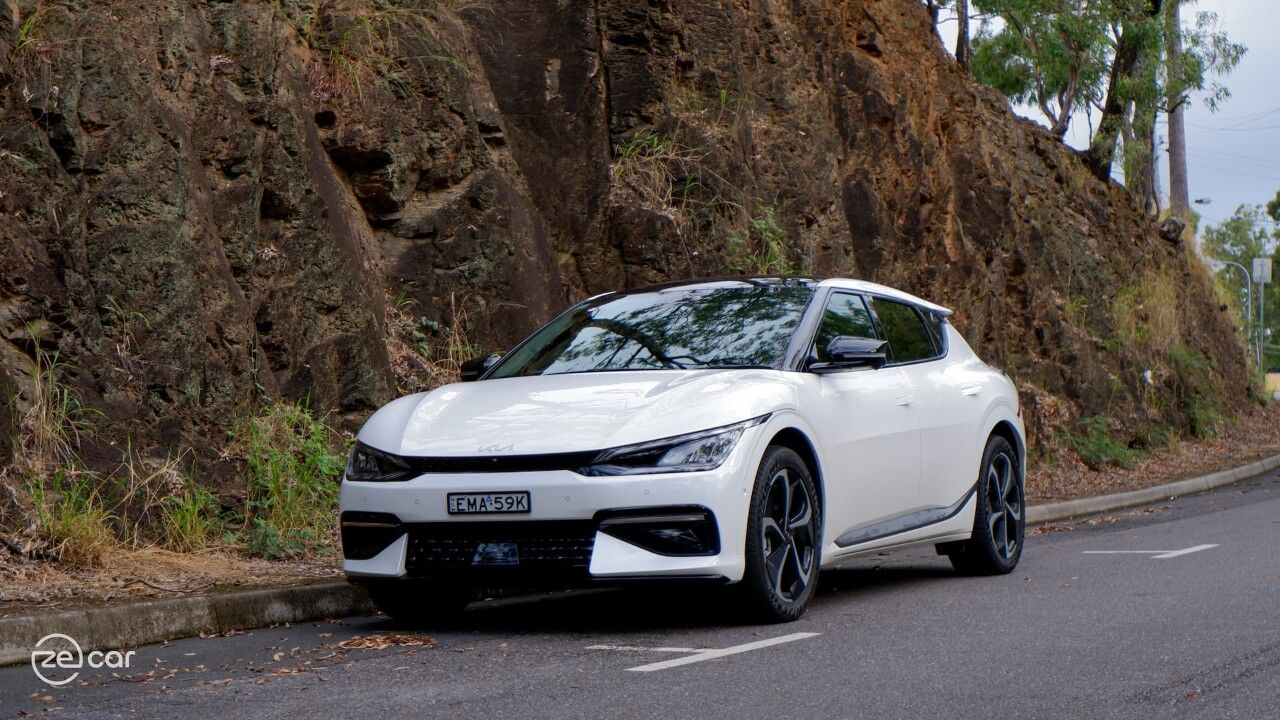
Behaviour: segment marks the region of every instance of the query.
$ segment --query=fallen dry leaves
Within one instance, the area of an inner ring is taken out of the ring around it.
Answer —
[[[435,646],[436,642],[433,638],[407,634],[390,633],[365,636],[355,636],[338,643],[338,647],[347,650],[379,650],[394,647],[417,647],[430,648]]]
[[[1040,464],[1034,455],[1028,460],[1027,499],[1032,504],[1059,501],[1129,491],[1209,474],[1235,467],[1280,453],[1280,403],[1274,402],[1265,407],[1254,406],[1236,422],[1222,426],[1217,438],[1206,440],[1183,440],[1171,449],[1153,454],[1133,468],[1109,467],[1093,471],[1072,456],[1061,456],[1051,464]]]

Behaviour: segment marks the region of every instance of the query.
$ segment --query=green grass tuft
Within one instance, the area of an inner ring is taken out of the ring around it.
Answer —
[[[260,413],[241,422],[234,433],[248,474],[244,537],[246,553],[272,558],[327,552],[336,529],[336,511],[340,477],[346,458],[337,448],[333,433],[303,405],[274,404],[264,407]]]
[[[1111,434],[1106,418],[1102,416],[1092,416],[1080,420],[1075,431],[1069,430],[1063,431],[1062,438],[1066,445],[1073,449],[1083,462],[1091,468],[1097,470],[1109,466],[1128,468],[1134,466],[1145,457],[1143,452],[1115,439]]]

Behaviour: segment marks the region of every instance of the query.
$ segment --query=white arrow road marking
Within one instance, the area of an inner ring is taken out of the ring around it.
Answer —
[[[721,649],[702,650],[688,656],[657,662],[627,669],[630,671],[643,672],[651,672],[710,660],[813,637],[822,634],[814,632],[798,632],[782,636],[729,647]]]
[[[1180,550],[1173,551],[1153,556],[1153,559],[1167,559],[1181,556],[1217,547],[1217,544],[1204,544]]]
[[[1203,544],[1183,549],[1171,551],[1163,550],[1092,550],[1082,551],[1082,554],[1137,554],[1150,555],[1152,559],[1168,559],[1190,554],[1213,548],[1220,547],[1216,544]]]

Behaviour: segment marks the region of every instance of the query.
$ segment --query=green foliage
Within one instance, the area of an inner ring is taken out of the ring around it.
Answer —
[[[973,0],[974,9],[985,16],[974,39],[971,70],[975,78],[994,87],[1015,102],[1034,106],[1044,114],[1054,132],[1065,135],[1074,112],[1103,105],[1112,75],[1116,75],[1116,106],[1125,107],[1126,151],[1132,154],[1131,164],[1142,162],[1142,152],[1150,152],[1149,131],[1157,109],[1168,97],[1183,98],[1193,92],[1204,92],[1206,104],[1213,110],[1231,93],[1214,79],[1226,75],[1239,63],[1247,48],[1231,41],[1220,28],[1217,15],[1209,12],[1197,12],[1194,21],[1181,28],[1182,53],[1178,57],[1178,72],[1170,77],[1167,60],[1168,30],[1165,19],[1152,11],[1151,0]],[[1135,50],[1137,57],[1123,57],[1122,48]],[[1118,129],[1108,140],[1114,144]]]
[[[749,234],[745,237],[738,233],[730,233],[725,239],[733,253],[735,271],[759,275],[787,275],[795,273],[787,254],[787,234],[778,222],[776,205],[758,206],[756,213],[749,221]]]
[[[344,455],[337,449],[331,431],[303,405],[272,404],[263,408],[259,414],[242,420],[234,433],[247,473],[246,524],[246,552],[267,557],[296,556],[308,552],[323,552],[332,538],[336,521],[336,506]]]
[[[1255,205],[1240,205],[1231,217],[1216,225],[1207,226],[1203,232],[1202,251],[1207,258],[1238,263],[1251,272],[1253,258],[1271,257],[1275,268],[1280,268],[1280,231],[1274,228],[1267,216],[1274,212],[1280,215],[1280,192],[1265,208]],[[1253,297],[1252,316],[1249,320],[1246,335],[1251,338],[1255,337],[1259,309],[1257,302],[1266,302],[1264,337],[1269,339],[1264,345],[1263,368],[1280,366],[1280,347],[1275,347],[1275,340],[1280,337],[1280,282],[1274,282],[1267,287],[1263,297]],[[1246,279],[1237,269],[1225,269],[1216,274],[1217,282],[1228,293],[1236,307],[1236,317],[1240,317],[1246,305]]]
[[[1101,102],[1111,62],[1109,47],[1112,26],[1120,20],[1121,1],[1095,0],[1079,3],[1062,0],[974,0],[973,6],[980,12],[1003,21],[996,30],[993,23],[983,20],[973,43],[974,55],[971,67],[975,77],[999,90],[1015,102],[1036,106],[1046,117],[1055,133],[1064,134],[1076,108]]]
[[[1219,428],[1223,419],[1222,412],[1215,401],[1198,393],[1193,393],[1184,400],[1184,408],[1187,414],[1191,432],[1194,437],[1202,439],[1209,439],[1217,436]]]
[[[1106,417],[1099,415],[1081,419],[1075,430],[1066,430],[1062,432],[1062,438],[1066,445],[1075,451],[1082,461],[1091,468],[1097,470],[1107,466],[1132,467],[1144,458],[1143,452],[1115,439],[1111,433]]]
[[[114,519],[105,506],[93,484],[94,476],[59,469],[46,481],[39,477],[32,477],[27,483],[27,492],[32,504],[31,520],[36,539],[43,543],[60,561],[71,565],[92,566],[99,564],[117,542],[111,527]]]
[[[160,508],[160,530],[164,546],[174,551],[197,551],[206,548],[220,526],[218,515],[219,504],[216,497],[209,490],[189,483],[182,491],[164,498]]]

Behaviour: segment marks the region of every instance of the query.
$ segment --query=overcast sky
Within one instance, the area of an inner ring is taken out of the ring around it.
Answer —
[[[1194,98],[1187,114],[1187,142],[1191,199],[1208,199],[1210,203],[1193,205],[1203,218],[1202,224],[1214,224],[1230,216],[1239,204],[1264,204],[1280,191],[1280,41],[1275,34],[1280,27],[1280,0],[1198,0],[1182,7],[1183,24],[1193,22],[1197,11],[1215,11],[1230,38],[1247,46],[1248,52],[1234,71],[1223,80],[1233,96],[1214,113],[1206,109],[1202,98]],[[1083,116],[1074,121],[1067,141],[1077,147],[1087,146],[1088,126]],[[955,22],[940,25],[940,32],[949,48],[954,48]],[[1167,171],[1162,164],[1160,182],[1162,193],[1167,190]],[[1167,137],[1162,116],[1157,132],[1162,145]],[[1037,121],[1045,122],[1039,112],[1028,109],[1022,112]]]

